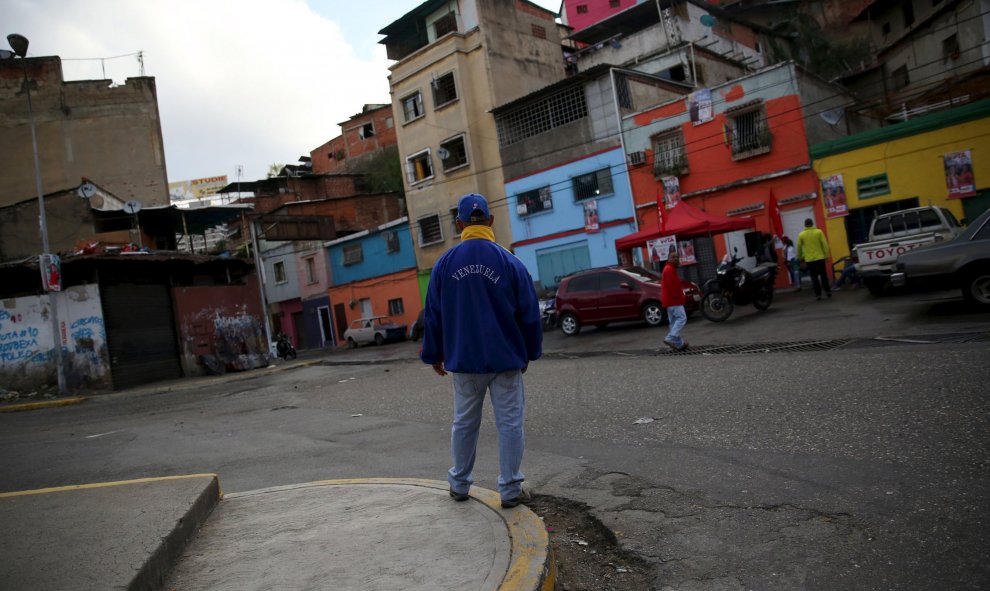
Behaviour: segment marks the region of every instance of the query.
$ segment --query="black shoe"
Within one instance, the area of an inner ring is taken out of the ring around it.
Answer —
[[[517,506],[520,504],[528,504],[532,499],[530,494],[526,489],[521,489],[519,496],[509,499],[503,499],[501,502],[501,508],[512,508]]]
[[[826,292],[826,294],[827,298],[831,298],[832,297],[832,293],[830,292]]]
[[[449,488],[449,496],[458,502],[462,502],[466,501],[470,498],[468,493],[458,493]]]
[[[820,295],[818,296],[816,296],[816,300],[820,301],[822,299]]]
[[[688,343],[685,341],[681,347],[675,350],[678,352],[684,352],[688,350]]]

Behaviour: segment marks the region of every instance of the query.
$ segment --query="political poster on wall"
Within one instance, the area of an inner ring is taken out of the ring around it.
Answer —
[[[695,251],[693,241],[689,240],[678,242],[679,261],[681,265],[688,265],[696,263]]]
[[[43,287],[46,292],[59,292],[62,290],[61,281],[61,263],[58,255],[50,254],[43,254],[40,258],[40,267]]]
[[[677,243],[676,236],[667,236],[647,241],[647,249],[650,262],[661,262],[666,261],[670,253],[677,249]]]
[[[943,158],[948,194],[948,198],[961,198],[976,195],[974,175],[970,150],[943,154]]]
[[[825,201],[826,215],[829,218],[841,217],[848,215],[848,206],[844,187],[843,176],[841,173],[821,178],[822,192]]]
[[[688,106],[691,120],[694,125],[698,125],[713,120],[713,104],[710,89],[704,88],[692,93],[688,97]]]
[[[599,217],[597,204],[597,200],[590,200],[585,202],[584,203],[584,208],[585,230],[588,232],[596,232],[600,229],[599,221]]]
[[[673,207],[680,199],[680,194],[679,181],[678,177],[672,176],[667,176],[660,178],[664,189],[664,203],[666,208],[669,209]]]

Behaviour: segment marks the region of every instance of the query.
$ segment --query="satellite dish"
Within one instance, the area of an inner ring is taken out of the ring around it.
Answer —
[[[445,148],[442,147],[438,148],[437,153],[438,157],[442,160],[447,160],[450,156],[450,151]]]
[[[839,108],[822,111],[819,116],[828,124],[834,126],[844,117],[844,107],[837,107]]]
[[[92,197],[96,194],[97,189],[95,185],[89,182],[85,182],[79,186],[77,190],[77,194],[82,198],[88,199]]]
[[[136,200],[128,200],[123,206],[124,211],[131,214],[135,214],[141,210],[142,206],[141,202]]]

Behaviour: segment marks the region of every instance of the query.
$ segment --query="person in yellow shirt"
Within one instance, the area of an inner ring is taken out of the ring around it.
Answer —
[[[814,227],[814,221],[808,217],[805,221],[805,229],[799,234],[797,242],[797,251],[798,259],[806,264],[807,270],[812,280],[813,289],[817,300],[821,300],[822,287],[824,289],[827,297],[832,298],[830,284],[826,270],[826,261],[829,255],[829,250],[826,238],[821,230]]]

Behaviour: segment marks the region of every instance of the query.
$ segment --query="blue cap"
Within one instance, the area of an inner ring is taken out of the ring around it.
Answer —
[[[458,206],[458,219],[465,222],[470,221],[471,216],[476,212],[481,212],[485,220],[491,217],[486,199],[482,195],[473,193],[464,195],[459,199]]]

